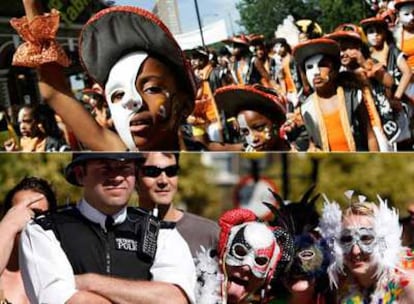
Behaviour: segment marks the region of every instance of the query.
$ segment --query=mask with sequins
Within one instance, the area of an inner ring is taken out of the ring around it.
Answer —
[[[339,243],[345,253],[347,254],[351,252],[354,245],[358,245],[361,251],[366,254],[370,254],[373,252],[376,245],[376,238],[374,230],[372,228],[360,227],[355,228],[347,228],[342,230],[339,240]]]
[[[277,243],[271,230],[263,223],[252,222],[250,223],[234,226],[231,230],[228,242],[228,252],[225,258],[225,264],[231,266],[249,266],[254,276],[261,279],[266,278],[270,270],[279,259],[281,253],[281,249]]]

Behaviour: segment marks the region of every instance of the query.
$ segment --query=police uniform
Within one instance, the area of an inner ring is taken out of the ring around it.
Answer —
[[[192,303],[194,299],[195,273],[190,252],[187,244],[174,227],[166,223],[162,225],[158,235],[156,255],[153,259],[143,255],[139,249],[140,239],[144,229],[142,224],[148,215],[143,211],[137,208],[125,208],[112,216],[112,221],[108,227],[107,216],[95,209],[83,199],[78,205],[29,223],[21,235],[20,262],[23,280],[29,300],[34,303],[65,303],[76,291],[74,275],[86,273],[95,273],[129,279],[162,281],[177,285],[185,292]]]

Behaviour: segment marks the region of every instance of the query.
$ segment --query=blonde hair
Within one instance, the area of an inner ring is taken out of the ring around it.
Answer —
[[[365,216],[374,217],[375,212],[378,208],[375,203],[369,202],[353,202],[343,213],[343,218],[352,215],[360,215]]]

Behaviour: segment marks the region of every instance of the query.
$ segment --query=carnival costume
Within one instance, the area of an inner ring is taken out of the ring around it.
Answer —
[[[293,241],[289,234],[282,227],[270,227],[263,223],[258,221],[256,215],[251,211],[247,209],[233,209],[223,214],[218,221],[221,229],[217,253],[211,250],[207,250],[203,249],[198,255],[196,259],[196,265],[198,280],[198,288],[196,294],[196,302],[201,304],[220,303],[227,303],[227,292],[231,284],[236,284],[226,271],[226,266],[249,266],[251,273],[256,279],[263,280],[262,286],[260,292],[260,303],[267,303],[268,299],[269,284],[275,273],[283,272],[287,264],[290,260],[293,247]],[[263,261],[259,263],[256,261]]]
[[[351,88],[337,87],[337,93],[340,104],[339,113],[340,121],[348,146],[348,151],[355,151],[368,150],[367,142],[367,138],[363,136],[364,132],[361,129],[363,118],[358,114],[363,103],[370,110],[369,114],[370,123],[380,146],[380,151],[385,151],[389,150],[385,138],[381,132],[381,123],[375,108],[374,102],[371,94],[365,89],[362,91]],[[315,145],[325,151],[329,151],[328,133],[319,103],[318,94],[314,93],[307,98],[305,103],[301,106],[301,110],[304,121],[310,136]]]
[[[137,151],[139,147],[135,143],[130,127],[134,115],[142,111],[145,102],[137,90],[135,81],[145,60],[150,57],[162,59],[175,73],[189,96],[178,100],[178,95],[163,89],[162,93],[163,97],[158,100],[159,106],[157,114],[161,120],[167,122],[168,117],[165,103],[169,102],[182,108],[172,109],[179,114],[189,115],[193,110],[197,86],[193,72],[184,53],[169,30],[161,20],[150,12],[137,7],[127,6],[113,6],[100,11],[90,18],[83,27],[79,37],[79,52],[80,62],[89,76],[103,88],[116,131],[128,150]],[[29,23],[26,17],[18,19],[13,17],[11,24],[25,41],[17,50],[13,59],[13,65],[32,67],[38,67],[46,63],[55,62],[66,67],[70,63],[63,50],[56,41],[55,37],[59,24],[59,13],[56,9],[43,16],[37,16]],[[173,119],[169,121],[168,128],[174,129],[182,123],[181,119]],[[112,102],[114,93],[120,90],[124,92],[118,103]],[[176,146],[173,150],[178,150],[178,140]]]
[[[294,254],[288,270],[283,277],[277,278],[272,283],[272,287],[276,289],[281,285],[278,281],[282,280],[289,285],[295,282],[305,280],[311,284],[315,284],[315,293],[313,299],[316,303],[325,303],[330,295],[328,292],[328,284],[327,269],[332,259],[328,245],[325,239],[321,238],[316,229],[319,222],[319,216],[314,205],[321,194],[312,195],[316,185],[312,185],[305,193],[299,202],[292,202],[286,205],[283,199],[276,193],[272,192],[276,200],[280,206],[278,210],[274,206],[268,205],[276,216],[274,220],[269,224],[288,227],[289,231],[294,237]]]
[[[400,295],[409,281],[398,275],[402,272],[400,261],[403,250],[401,243],[401,228],[399,224],[397,211],[393,208],[391,209],[387,207],[387,202],[378,196],[379,206],[375,208],[373,218],[374,222],[373,227],[365,227],[361,226],[346,228],[342,228],[342,212],[339,206],[335,201],[331,202],[325,197],[325,202],[322,215],[319,226],[322,236],[326,238],[334,256],[333,262],[329,266],[328,271],[331,287],[338,288],[337,299],[337,303],[369,303],[374,304],[397,303]],[[352,277],[346,273],[344,266],[344,254],[350,252],[356,243],[362,252],[371,256],[372,262],[377,267],[374,277],[377,281],[373,288],[369,288],[361,289]],[[364,204],[365,196],[359,196],[359,202]],[[351,201],[353,191],[349,191],[346,194]]]
[[[355,81],[355,75],[344,72],[338,75],[337,82],[326,84],[336,87],[336,94],[338,99],[339,107],[335,122],[341,132],[340,136],[345,139],[346,151],[363,151],[369,149],[365,126],[365,122],[367,122],[377,142],[380,151],[390,151],[391,147],[383,132],[380,118],[376,109],[374,100],[369,87]],[[320,150],[327,151],[331,151],[328,129],[321,108],[318,94],[314,91],[301,106],[300,110],[307,130],[311,139]],[[295,47],[293,54],[300,67],[305,68],[305,62],[313,56],[318,55],[323,55],[331,58],[335,69],[339,70],[340,58],[340,49],[339,45],[335,40],[328,38],[318,38],[303,43]],[[357,34],[343,31],[339,31],[329,36],[342,37],[343,34],[346,38],[356,39]]]
[[[256,112],[268,118],[273,122],[272,127],[266,127],[260,132],[260,136],[266,144],[266,150],[282,151],[289,150],[288,144],[284,139],[280,131],[280,127],[285,123],[286,119],[285,102],[284,98],[275,91],[259,85],[230,85],[216,90],[215,95],[215,100],[219,111],[227,118],[236,118],[241,129],[245,128],[249,130],[248,135],[242,134],[246,151],[255,151],[257,138],[254,133],[248,125],[244,118],[239,116],[240,112],[248,110]],[[275,138],[279,138],[278,142],[272,146],[269,143]]]
[[[28,17],[16,18],[11,18],[10,23],[15,29],[25,42],[18,47],[14,55],[12,64],[16,66],[21,66],[34,68],[46,63],[55,62],[65,67],[70,66],[70,61],[62,47],[56,42],[56,35],[59,25],[60,15],[58,11],[53,8],[50,13],[45,14],[41,16],[35,16],[33,20],[29,22]]]

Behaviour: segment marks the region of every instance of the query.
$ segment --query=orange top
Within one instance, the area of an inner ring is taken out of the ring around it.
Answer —
[[[237,79],[239,84],[245,84],[244,78],[243,73],[244,75],[244,71],[246,68],[247,62],[243,60],[240,60],[239,63],[236,73]]]
[[[296,88],[291,74],[289,62],[288,60],[283,66],[283,70],[285,77],[286,91],[289,93],[296,92]]]
[[[46,143],[46,139],[45,138],[33,137],[22,137],[20,141],[21,151],[26,152],[45,152]]]
[[[200,73],[200,77],[202,81],[200,86],[201,92],[201,97],[197,99],[195,104],[195,108],[193,112],[193,116],[200,118],[200,121],[207,123],[215,122],[220,121],[220,117],[217,109],[213,94],[208,80],[213,68],[209,63]]]
[[[407,62],[409,66],[413,69],[414,67],[414,37],[410,38],[402,39],[402,46],[401,48],[404,53],[407,57]]]
[[[350,151],[343,128],[342,127],[340,118],[340,114],[339,110],[333,113],[329,114],[323,114],[323,118],[325,123],[329,145],[331,151]]]

